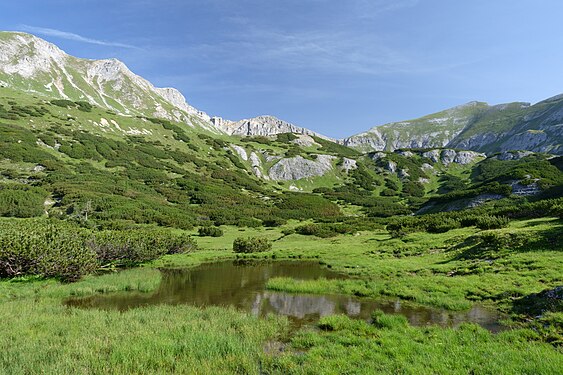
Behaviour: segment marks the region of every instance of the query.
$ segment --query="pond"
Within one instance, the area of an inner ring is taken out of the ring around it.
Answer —
[[[373,299],[331,294],[300,294],[271,291],[266,289],[266,282],[272,277],[288,277],[302,280],[322,278],[335,279],[348,277],[322,266],[315,262],[263,262],[242,264],[236,260],[202,265],[191,269],[162,269],[162,281],[158,290],[151,294],[126,292],[71,299],[64,302],[69,306],[84,308],[117,309],[122,311],[137,307],[161,304],[186,304],[200,307],[209,306],[233,306],[257,316],[262,316],[272,313],[287,316],[296,327],[308,324],[313,324],[321,317],[334,314],[344,314],[353,318],[369,320],[373,311],[378,309],[390,314],[403,314],[414,326],[437,325],[448,327],[454,327],[464,322],[473,322],[493,332],[501,330],[500,317],[497,312],[478,305],[467,311],[453,312],[448,310],[421,306],[396,299]]]

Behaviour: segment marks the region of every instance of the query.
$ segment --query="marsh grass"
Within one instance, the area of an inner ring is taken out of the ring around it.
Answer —
[[[534,344],[530,342],[537,334],[531,330],[519,330],[509,331],[494,335],[474,324],[464,324],[456,329],[429,327],[410,327],[403,317],[386,315],[376,311],[373,324],[351,319],[345,316],[332,316],[321,318],[318,324],[319,330],[302,330],[291,339],[291,346],[303,354],[297,355],[289,353],[280,356],[267,358],[267,367],[272,374],[387,374],[391,373],[412,374],[554,374],[559,373],[563,367],[563,354],[547,344]]]
[[[338,293],[362,296],[393,296],[423,304],[457,310],[466,309],[476,300],[510,312],[514,300],[561,284],[563,264],[561,250],[548,241],[533,241],[532,246],[501,250],[495,259],[458,256],[476,244],[466,239],[482,232],[473,227],[456,229],[443,233],[411,233],[400,239],[392,238],[383,230],[323,239],[295,234],[285,236],[280,232],[297,224],[291,222],[284,227],[268,230],[225,227],[223,238],[203,237],[198,250],[188,254],[167,255],[142,267],[98,276],[89,276],[70,284],[30,277],[0,282],[0,337],[0,373],[12,374],[41,373],[74,374],[147,373],[248,374],[368,374],[383,373],[514,374],[553,374],[563,372],[563,354],[559,342],[561,335],[561,313],[550,312],[531,323],[509,323],[526,327],[494,335],[476,325],[464,324],[455,329],[435,327],[410,327],[403,317],[375,313],[371,323],[340,316],[322,317],[316,329],[303,328],[290,337],[287,319],[279,317],[256,318],[231,308],[198,308],[187,306],[151,306],[124,311],[84,310],[63,306],[62,301],[69,297],[121,291],[152,292],[160,283],[159,267],[190,267],[216,260],[235,259],[235,254],[229,249],[233,239],[242,235],[260,235],[273,240],[273,250],[258,254],[244,254],[245,259],[313,259],[331,269],[350,275],[351,279],[323,279],[303,281],[281,278],[270,279],[268,288],[291,292]],[[512,221],[507,228],[495,229],[496,233],[514,233],[535,238],[560,233],[563,223],[555,219]],[[284,350],[268,354],[263,351],[264,342],[283,341]]]
[[[259,319],[233,309],[219,308],[199,309],[187,306],[161,306],[135,309],[124,312],[113,311],[85,310],[65,307],[51,300],[45,300],[34,303],[27,301],[11,301],[0,306],[0,316],[7,324],[0,325],[0,373],[7,374],[55,373],[60,374],[149,374],[192,373],[217,374],[258,373],[263,342],[277,338],[286,331],[287,320],[277,317]]]

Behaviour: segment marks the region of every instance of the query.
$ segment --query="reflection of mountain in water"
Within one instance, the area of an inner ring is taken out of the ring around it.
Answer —
[[[290,317],[301,320],[311,316],[317,318],[329,315],[338,314],[344,314],[353,317],[360,317],[368,319],[373,311],[366,305],[362,310],[362,303],[350,297],[340,296],[306,295],[271,292],[265,292],[265,293],[257,295],[251,311],[256,315],[264,315],[268,313],[274,313]]]
[[[302,319],[307,315],[317,315],[321,317],[324,316],[334,314],[336,309],[335,303],[327,297],[320,296],[320,297],[315,296],[293,295],[277,293],[271,294],[266,293],[265,296],[269,305],[278,314]]]
[[[153,295],[137,293],[118,293],[110,295],[68,300],[66,305],[88,308],[116,309],[125,310],[141,306],[161,304],[187,304],[197,306],[233,306],[259,316],[272,313],[287,316],[298,326],[302,324],[313,323],[321,317],[333,314],[343,314],[356,318],[370,320],[373,310],[381,310],[387,313],[404,315],[412,325],[421,326],[432,324],[444,326],[456,326],[464,322],[473,322],[493,331],[500,330],[498,313],[479,306],[465,312],[453,312],[441,309],[428,308],[402,302],[398,300],[367,299],[341,295],[319,295],[294,294],[266,291],[264,286],[271,277],[288,277],[301,280],[323,278],[342,278],[343,276],[312,262],[290,262],[260,263],[252,265],[238,265],[232,262],[222,262],[185,270],[163,270],[163,278],[159,288]]]

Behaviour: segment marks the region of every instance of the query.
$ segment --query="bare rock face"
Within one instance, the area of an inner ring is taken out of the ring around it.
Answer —
[[[392,161],[388,161],[385,167],[386,170],[392,173],[396,173],[397,171],[397,165],[396,163]]]
[[[376,161],[387,156],[387,154],[383,152],[373,152],[375,153],[370,153],[369,156],[372,160]]]
[[[342,165],[341,163],[340,168],[347,172],[349,172],[349,171],[357,168],[357,164],[356,160],[347,158],[343,158],[342,161]]]
[[[474,162],[479,159],[483,159],[487,156],[484,154],[472,151],[457,151],[453,162],[457,164],[464,165],[466,165]]]
[[[250,136],[270,136],[285,133],[292,133],[310,136],[315,136],[326,139],[331,140],[331,139],[305,128],[300,127],[277,118],[273,116],[259,116],[254,118],[241,120],[235,122],[226,120],[219,118],[214,118],[213,123],[229,135]]]
[[[512,181],[511,184],[512,190],[512,194],[519,196],[532,196],[541,193],[542,190],[536,182],[526,185],[522,184],[521,181]]]
[[[309,135],[305,134],[301,134],[296,136],[299,137],[291,142],[299,146],[306,147],[310,147],[316,145],[320,145]]]
[[[262,178],[266,180],[269,180],[269,176],[264,174],[262,170],[262,162],[259,156],[254,152],[253,151],[250,155],[249,159],[251,163],[251,166],[253,171],[257,177]]]
[[[246,151],[243,147],[233,144],[231,144],[231,148],[239,155],[239,157],[245,161],[248,161],[248,155]]]
[[[335,156],[327,155],[317,155],[317,160],[309,160],[299,156],[282,159],[270,168],[269,172],[269,176],[272,180],[279,181],[297,180],[307,178],[322,176],[333,169],[333,162],[336,158]]]
[[[519,160],[525,157],[533,154],[533,152],[527,151],[506,151],[496,156],[497,160]]]
[[[431,150],[423,153],[422,156],[430,159],[432,162],[436,163],[440,161],[441,154],[441,150],[435,149],[437,150]]]
[[[422,156],[430,159],[435,163],[440,162],[445,165],[449,165],[453,163],[462,165],[466,165],[474,162],[479,159],[483,159],[487,156],[484,154],[472,151],[458,151],[450,149],[435,149],[437,150],[432,150],[422,153]]]

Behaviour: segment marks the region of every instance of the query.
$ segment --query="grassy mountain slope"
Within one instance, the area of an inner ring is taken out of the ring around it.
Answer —
[[[9,32],[0,32],[0,85],[32,93],[44,97],[77,101],[82,101],[123,114],[157,117],[215,129],[209,121],[209,117],[186,103],[184,97],[177,90],[169,88],[164,89],[156,88],[145,79],[132,73],[123,63],[115,59],[101,60],[90,60],[77,58],[67,54],[54,45],[30,34]]]
[[[443,147],[458,148],[489,153],[513,150],[524,150],[559,154],[563,153],[563,97],[558,96],[532,105],[525,103],[513,103],[491,106],[484,103],[474,102],[417,119],[374,127],[368,131],[342,140],[343,144],[365,151],[393,150],[401,148],[414,148]]]

